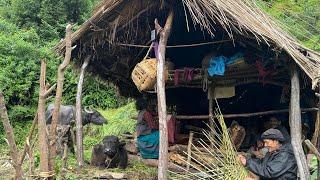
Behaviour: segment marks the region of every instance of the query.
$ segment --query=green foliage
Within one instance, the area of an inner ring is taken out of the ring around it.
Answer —
[[[106,111],[100,110],[99,112],[107,119],[108,123],[107,125],[100,126],[96,126],[94,125],[90,126],[85,130],[85,134],[84,145],[87,149],[91,149],[94,145],[98,143],[107,135],[114,135],[119,136],[124,133],[128,132],[133,133],[135,130],[136,121],[131,119],[131,117],[137,116],[137,112],[135,108],[134,102],[132,102],[122,107],[115,109],[110,109]]]
[[[299,40],[306,46],[312,49],[320,51],[320,5],[319,0],[270,0],[268,1],[258,0],[258,5],[263,9],[269,14],[277,19],[281,23],[283,28],[288,32],[293,35]]]
[[[68,22],[72,23],[79,24],[83,23],[86,18],[88,18],[94,5],[100,1],[96,0],[1,0],[0,2],[3,7],[0,12],[2,16],[9,19],[13,21],[21,28],[35,28],[40,37],[47,40],[53,40],[57,38],[62,38],[64,34],[65,27]]]

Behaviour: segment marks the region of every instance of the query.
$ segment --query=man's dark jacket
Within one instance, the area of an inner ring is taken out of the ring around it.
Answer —
[[[269,151],[266,155],[262,160],[258,159],[251,158],[247,158],[247,162],[246,166],[248,170],[249,170],[260,177],[261,179],[282,180],[296,180],[297,178],[297,166],[295,158],[293,152],[292,147],[290,143],[289,143],[282,145],[279,149],[271,153]]]

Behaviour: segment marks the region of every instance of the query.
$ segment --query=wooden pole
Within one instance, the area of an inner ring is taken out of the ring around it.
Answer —
[[[193,138],[193,134],[194,136],[193,132],[190,132],[189,135],[188,148],[187,146],[188,150],[187,152],[188,154],[187,163],[186,170],[187,174],[189,172],[191,161],[191,149]]]
[[[208,90],[209,107],[209,124],[211,129],[212,127],[212,131],[214,129],[214,125],[213,124],[214,120],[213,109],[213,99],[212,95],[213,97],[212,91],[212,87],[210,86]]]
[[[79,80],[77,88],[76,103],[76,136],[77,152],[77,156],[78,168],[80,169],[82,168],[84,164],[83,155],[83,134],[82,115],[81,110],[82,112],[81,103],[82,91],[82,87],[84,79],[84,76],[85,70],[90,60],[90,56],[89,56],[87,57],[86,57],[82,66],[81,69]]]
[[[233,118],[248,117],[264,115],[277,114],[289,112],[289,109],[285,109],[281,110],[275,110],[259,112],[251,113],[232,114],[226,114],[222,116],[226,119],[229,118]],[[178,115],[177,114],[176,119],[185,120],[200,120],[198,119],[208,120],[210,117],[210,115]],[[318,111],[318,108],[305,108],[301,109],[301,112],[307,112]],[[131,117],[134,119],[136,119],[136,117]]]
[[[26,154],[28,150],[28,148],[30,148],[29,144],[27,143],[30,143],[31,138],[32,140],[33,133],[35,129],[38,122],[38,112],[36,112],[36,116],[35,114],[32,125],[28,135],[26,139],[26,140],[23,151],[22,152],[21,158],[20,159],[19,164],[22,165]]]
[[[58,68],[57,85],[56,95],[55,99],[54,108],[52,116],[52,119],[50,131],[50,146],[49,167],[51,171],[54,170],[55,159],[56,153],[56,139],[55,141],[56,136],[56,132],[60,107],[62,95],[64,78],[64,72],[66,68],[70,61],[71,55],[71,37],[72,31],[71,29],[72,27],[69,23],[66,27],[66,35],[65,39],[66,45],[66,49],[64,61],[60,64]]]
[[[309,170],[307,164],[306,158],[303,151],[301,137],[301,119],[300,98],[300,92],[299,77],[298,73],[297,68],[294,64],[293,66],[292,64],[290,73],[291,77],[291,93],[289,117],[290,129],[291,138],[291,142],[293,149],[294,154],[297,162],[298,170],[300,175],[300,179],[303,180],[308,180],[310,179],[310,175]]]
[[[159,160],[158,179],[165,180],[167,179],[168,152],[168,140],[167,121],[166,114],[167,116],[166,107],[165,82],[164,72],[165,56],[167,41],[170,34],[172,25],[173,17],[173,11],[171,10],[165,24],[164,29],[159,25],[157,19],[155,21],[155,25],[157,32],[160,36],[159,46],[158,48],[158,52],[156,52],[158,56],[157,71],[157,89],[158,109],[159,123],[160,137]]]
[[[304,141],[310,151],[316,156],[319,161],[320,159],[320,154],[316,147],[310,142],[311,141],[307,139],[307,140]]]
[[[19,155],[17,147],[15,142],[13,130],[8,117],[7,110],[5,104],[4,96],[2,92],[0,92],[0,115],[4,128],[6,135],[6,137],[8,141],[8,145],[10,150],[10,154],[13,161],[13,166],[15,170],[15,179],[23,179],[23,172],[20,164],[19,163]]]
[[[319,110],[320,106],[320,96],[316,96],[319,98],[318,103],[318,109],[316,119],[315,128],[312,138],[312,144],[314,144],[317,148],[318,137],[319,139],[320,125],[320,108]]]
[[[46,128],[45,111],[45,103],[46,99],[45,95],[46,91],[45,81],[46,77],[46,64],[44,60],[41,60],[41,64],[40,83],[39,93],[38,110],[38,124],[39,142],[40,162],[40,177],[42,173],[43,174],[48,174],[49,170],[49,166],[48,161],[49,163],[48,156],[49,152],[48,151],[48,141]]]

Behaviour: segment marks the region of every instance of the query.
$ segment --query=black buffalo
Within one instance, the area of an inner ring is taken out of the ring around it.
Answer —
[[[73,125],[75,122],[75,117],[76,111],[75,106],[69,105],[63,106],[65,105],[61,105],[60,108],[58,122],[58,124],[63,125]],[[87,124],[92,123],[98,125],[102,125],[107,122],[106,120],[98,111],[94,110],[89,110],[85,108],[82,112],[81,117],[82,115],[82,122],[83,126]],[[47,108],[46,113],[46,122],[47,124],[51,124],[52,116],[54,108],[54,104],[50,104]]]
[[[63,152],[62,147],[65,142],[68,146],[71,152],[74,153],[74,146],[75,138],[73,128],[75,125],[75,117],[76,111],[75,106],[69,105],[63,106],[65,105],[61,105],[60,108],[58,122],[58,130],[57,128],[59,139],[58,138],[57,142],[58,145],[57,150],[60,155]],[[90,123],[97,125],[102,125],[107,123],[107,121],[98,111],[85,108],[82,112],[81,117],[82,115],[82,122],[83,126],[84,126]],[[47,108],[46,113],[46,123],[47,125],[51,124],[53,111],[54,109],[54,104],[50,104]],[[59,135],[59,129],[62,129],[63,133]]]
[[[118,137],[114,136],[106,136],[100,144],[95,145],[92,152],[91,161],[91,165],[100,167],[100,168],[104,167],[109,168],[114,168],[118,167],[122,169],[126,168],[128,164],[128,157],[127,152],[125,148],[125,143],[119,141]]]

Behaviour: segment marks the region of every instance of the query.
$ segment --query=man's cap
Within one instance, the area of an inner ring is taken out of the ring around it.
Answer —
[[[267,139],[276,140],[280,142],[284,142],[285,140],[285,139],[282,133],[278,129],[274,129],[273,128],[269,129],[266,131],[261,135],[261,139],[264,139],[262,140]]]

